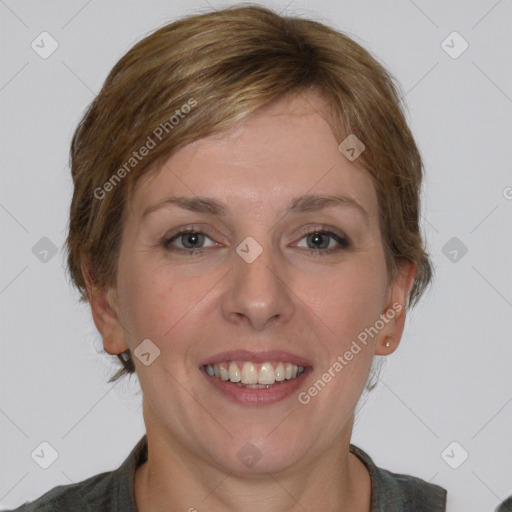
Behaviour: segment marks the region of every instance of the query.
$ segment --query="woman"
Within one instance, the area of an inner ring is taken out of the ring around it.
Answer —
[[[376,467],[369,455],[350,443],[356,405],[369,379],[375,355],[388,356],[396,350],[402,335],[407,310],[417,302],[432,278],[432,268],[420,232],[418,216],[423,163],[399,105],[399,97],[392,78],[366,50],[344,35],[318,22],[281,16],[260,6],[230,8],[187,18],[165,26],[135,45],[115,66],[76,130],[71,146],[71,161],[74,186],[68,241],[68,266],[73,281],[89,304],[106,352],[118,356],[124,367],[110,380],[135,372],[141,383],[146,434],[118,470],[53,490],[19,510],[37,510],[47,504],[59,510],[218,511],[445,511],[446,491],[437,485]]]

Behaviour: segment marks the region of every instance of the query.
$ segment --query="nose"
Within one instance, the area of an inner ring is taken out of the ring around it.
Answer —
[[[256,330],[260,331],[270,324],[287,322],[293,317],[294,309],[293,294],[286,281],[285,270],[282,265],[278,265],[278,258],[273,256],[271,250],[266,248],[255,260],[249,263],[236,253],[233,254],[233,266],[227,277],[229,281],[228,287],[223,297],[222,310],[224,317],[231,323],[242,325],[246,324]]]

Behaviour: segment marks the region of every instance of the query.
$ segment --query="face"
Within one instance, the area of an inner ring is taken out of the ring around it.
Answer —
[[[388,285],[375,190],[369,175],[341,153],[317,96],[291,96],[260,111],[236,129],[191,143],[174,154],[159,171],[140,179],[125,217],[116,288],[107,291],[113,317],[100,323],[105,345],[108,352],[117,354],[127,348],[147,355],[133,358],[144,395],[144,414],[147,430],[168,441],[183,455],[234,473],[276,472],[306,466],[350,438],[354,410],[362,391],[382,332],[392,333],[398,340],[402,330],[396,314],[377,335],[368,339],[350,359],[344,356],[365,329],[371,327],[397,301],[404,305],[411,279]]]

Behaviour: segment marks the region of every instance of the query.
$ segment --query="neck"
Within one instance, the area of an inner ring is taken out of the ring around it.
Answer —
[[[334,446],[315,459],[309,459],[304,466],[275,473],[267,473],[251,476],[234,474],[200,460],[182,448],[180,443],[169,441],[167,434],[148,428],[148,460],[137,469],[135,477],[135,497],[138,512],[156,512],[174,510],[193,512],[202,510],[229,512],[233,511],[256,512],[263,510],[270,512],[295,512],[307,510],[322,510],[328,512],[370,512],[371,482],[367,469],[361,461],[349,451],[350,432]]]

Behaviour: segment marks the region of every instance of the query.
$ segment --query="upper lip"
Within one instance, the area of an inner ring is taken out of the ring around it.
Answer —
[[[302,357],[288,352],[275,350],[271,351],[262,351],[256,352],[245,350],[236,350],[234,351],[228,351],[216,354],[203,361],[200,366],[211,365],[227,361],[247,361],[260,364],[261,363],[277,361],[287,362],[301,366],[307,367],[312,365],[310,361]]]

